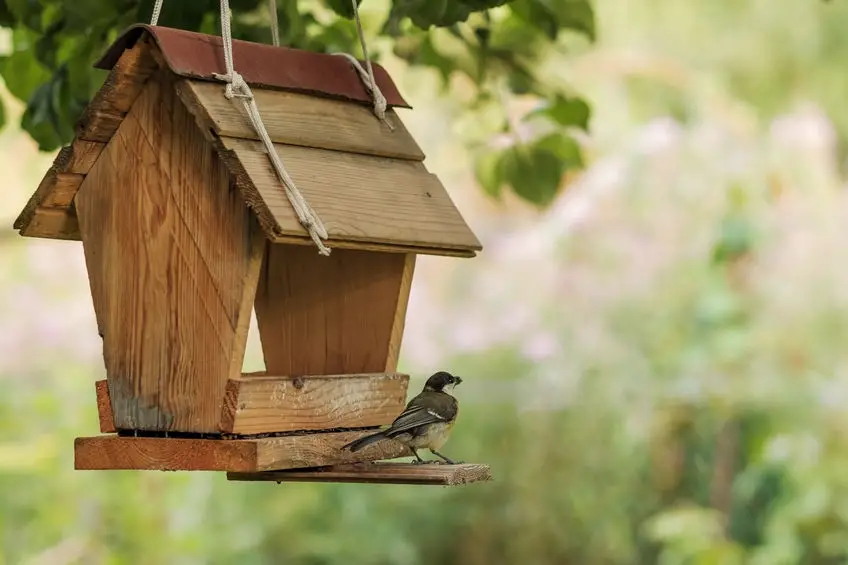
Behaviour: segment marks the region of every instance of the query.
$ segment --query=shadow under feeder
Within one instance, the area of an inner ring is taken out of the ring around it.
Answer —
[[[462,469],[404,470],[404,464],[349,466],[408,455],[408,449],[393,441],[383,441],[355,454],[338,450],[343,444],[391,422],[404,408],[409,377],[396,372],[416,254],[471,257],[482,248],[437,177],[426,170],[423,153],[392,108],[408,107],[385,70],[375,64],[376,79],[388,102],[392,131],[372,115],[370,96],[345,58],[234,40],[234,59],[251,63],[240,71],[251,86],[274,146],[304,196],[327,226],[331,256],[320,256],[295,215],[239,101],[226,99],[212,73],[224,73],[220,38],[161,27],[131,26],[95,65],[111,72],[80,120],[73,143],[62,150],[14,224],[23,236],[82,241],[107,377],[96,385],[101,435],[75,439],[75,468],[227,471],[233,480],[267,480],[264,472],[306,469],[290,480],[440,484],[455,484],[488,478],[488,467],[476,465]],[[241,373],[251,312],[256,313],[266,372]]]

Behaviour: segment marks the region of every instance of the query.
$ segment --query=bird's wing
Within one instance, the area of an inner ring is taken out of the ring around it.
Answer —
[[[434,409],[413,401],[407,407],[395,420],[388,430],[384,433],[390,438],[401,433],[409,431],[420,426],[435,423],[448,421],[448,418],[441,415]]]

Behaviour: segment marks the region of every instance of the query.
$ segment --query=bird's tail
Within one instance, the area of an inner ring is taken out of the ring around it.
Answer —
[[[386,437],[383,431],[359,438],[343,446],[340,450],[350,449],[351,452],[356,452],[371,444],[386,438]]]

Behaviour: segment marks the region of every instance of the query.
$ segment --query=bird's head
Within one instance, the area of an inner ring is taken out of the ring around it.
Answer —
[[[444,371],[440,371],[429,377],[424,387],[424,391],[430,391],[441,392],[447,390],[452,390],[454,387],[462,382],[461,378]]]

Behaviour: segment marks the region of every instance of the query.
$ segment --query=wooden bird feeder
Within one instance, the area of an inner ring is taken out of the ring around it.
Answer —
[[[451,484],[489,478],[485,465],[408,465],[368,463],[410,454],[394,441],[379,442],[357,453],[339,450],[342,445],[392,421],[406,405],[408,376],[396,372],[416,254],[471,257],[482,248],[438,179],[423,166],[424,155],[392,108],[408,106],[383,68],[375,65],[376,81],[388,101],[392,130],[373,116],[371,98],[348,60],[342,57],[239,41],[232,42],[237,69],[251,86],[267,130],[296,185],[327,227],[332,255],[322,257],[299,222],[239,100],[224,97],[224,85],[212,75],[225,73],[220,37],[141,25],[129,28],[95,65],[111,72],[78,123],[74,143],[62,149],[15,223],[22,236],[82,241],[107,375],[96,387],[102,435],[75,439],[75,467],[87,470],[135,469],[224,471],[237,480],[314,480]],[[255,311],[267,371],[243,375],[242,368],[251,310]]]

